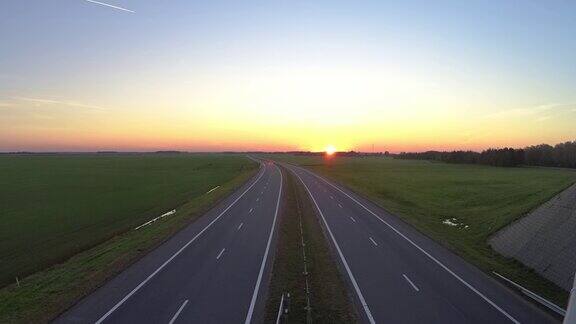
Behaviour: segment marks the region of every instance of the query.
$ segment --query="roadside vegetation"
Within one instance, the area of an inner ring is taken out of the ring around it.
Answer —
[[[131,155],[80,155],[0,156],[0,220],[5,226],[0,227],[0,264],[3,283],[11,283],[0,290],[0,323],[45,323],[151,250],[171,235],[201,215],[218,201],[240,186],[257,171],[257,164],[242,156],[206,154],[137,154]],[[139,225],[172,209],[177,212],[137,230],[133,229]],[[19,275],[19,286],[14,280]]]
[[[289,312],[283,323],[354,323],[356,320],[353,307],[343,280],[340,275],[322,228],[315,214],[314,208],[307,194],[296,178],[288,171],[282,168],[286,181],[285,202],[278,230],[279,235],[273,267],[273,271],[268,295],[265,318],[265,323],[275,323],[282,294],[287,293],[291,294]],[[304,250],[306,256],[307,276],[304,272],[303,242],[305,243]],[[306,279],[309,285],[309,295],[306,289]],[[308,295],[310,308],[308,312],[307,294]]]
[[[513,260],[505,258],[493,251],[487,243],[487,239],[497,231],[546,201],[576,181],[576,172],[569,170],[534,168],[501,168],[488,166],[451,164],[427,161],[402,160],[380,157],[335,157],[328,159],[317,156],[301,156],[278,154],[269,157],[303,166],[330,178],[371,199],[386,209],[414,226],[422,232],[448,247],[486,272],[496,271],[562,305],[566,305],[568,293],[544,279],[528,268]]]

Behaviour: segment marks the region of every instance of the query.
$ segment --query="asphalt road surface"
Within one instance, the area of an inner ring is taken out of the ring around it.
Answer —
[[[283,183],[281,172],[273,163],[264,162],[260,171],[253,179],[198,220],[175,235],[166,242],[56,319],[56,323],[246,323],[261,321],[263,313],[275,239],[275,230]]]
[[[342,272],[348,283],[363,322],[371,323],[549,323],[558,321],[465,261],[369,201],[307,170],[290,165],[286,165],[301,181],[312,198],[333,247]]]

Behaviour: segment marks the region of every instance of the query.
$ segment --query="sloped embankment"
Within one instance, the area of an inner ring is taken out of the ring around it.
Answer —
[[[573,278],[576,268],[576,183],[522,218],[501,230],[489,239],[489,243],[493,248],[504,256],[514,258],[564,289],[568,291],[572,288]]]

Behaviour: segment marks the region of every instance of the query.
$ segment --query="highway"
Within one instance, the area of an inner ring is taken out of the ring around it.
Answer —
[[[242,187],[193,223],[186,227],[157,248],[94,292],[56,319],[56,323],[247,323],[261,321],[270,274],[271,258],[275,248],[275,232],[282,194],[283,179],[279,169],[272,162],[263,162],[258,174]]]
[[[558,321],[484,273],[376,205],[345,188],[302,168],[285,164],[300,180],[311,198],[329,238],[343,275],[347,282],[362,321],[368,323],[554,323]]]

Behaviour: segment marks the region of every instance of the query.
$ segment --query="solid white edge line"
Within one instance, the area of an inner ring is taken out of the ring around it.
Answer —
[[[277,216],[279,209],[282,191],[283,182],[283,178],[282,173],[278,167],[274,165],[278,171],[280,175],[280,186],[278,194],[278,198],[275,211],[272,225],[268,239],[267,244],[260,269],[251,301],[248,312],[246,317],[245,324],[251,323],[255,305],[257,300],[259,290],[261,281],[268,257],[269,251],[275,228]]]
[[[217,260],[220,258],[225,251],[227,249],[223,248],[217,256],[216,259]]]
[[[533,292],[526,288],[507,278],[494,271],[493,270],[493,274],[494,274],[503,280],[511,284],[527,295],[541,304],[545,306],[562,316],[566,316],[566,310],[546,299]]]
[[[419,288],[411,281],[407,275],[403,274],[402,275],[407,282],[412,286],[412,288],[418,292],[419,292]]]
[[[376,323],[367,304],[354,276],[333,234],[325,218],[323,213],[314,197],[308,187],[297,173],[291,169],[291,170],[298,178],[304,186],[306,190],[310,196],[316,207],[323,221],[335,247],[342,262],[352,283],[356,293],[362,305],[368,319],[370,323],[374,324]]]
[[[283,308],[284,298],[284,294],[282,294],[280,303],[276,319],[276,324],[281,324],[281,319]]]
[[[375,240],[371,237],[369,237],[370,241],[376,246],[378,246],[378,245]]]
[[[403,238],[446,271],[471,290],[483,299],[489,304],[500,312],[513,322],[517,324],[521,323],[504,310],[462,278],[455,273],[440,261],[426,251],[394,227],[384,220],[371,210],[356,199],[348,194],[338,187],[331,183],[325,179],[303,168],[297,167],[302,170],[303,170],[316,177],[320,179],[326,183],[342,193],[349,198],[355,202],[386,225],[396,233]]]
[[[117,309],[149,281],[159,272],[175,258],[218,220],[239,200],[260,180],[265,172],[265,166],[263,166],[262,171],[255,181],[240,195],[223,211],[213,220],[189,241],[176,252],[144,280],[114,306],[97,321],[96,320],[95,324],[100,324]]]
[[[178,310],[177,311],[173,316],[169,322],[169,324],[173,324],[180,314],[186,305],[187,305],[188,301],[189,300],[185,300]]]

